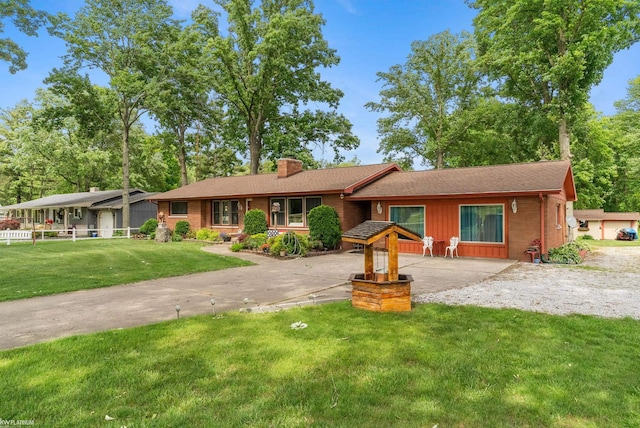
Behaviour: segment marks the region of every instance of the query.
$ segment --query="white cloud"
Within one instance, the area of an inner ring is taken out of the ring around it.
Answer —
[[[342,6],[348,13],[353,14],[358,14],[358,11],[354,4],[353,0],[337,0],[341,7]]]

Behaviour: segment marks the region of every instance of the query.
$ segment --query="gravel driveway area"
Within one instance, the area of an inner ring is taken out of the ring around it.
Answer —
[[[473,305],[496,308],[514,308],[524,310],[563,315],[574,313],[612,318],[629,317],[640,320],[640,247],[613,247],[611,248],[599,248],[590,252],[581,265],[532,264],[524,262],[518,263],[498,274],[481,282],[464,288],[417,295],[415,301],[419,303],[435,302],[456,305]]]

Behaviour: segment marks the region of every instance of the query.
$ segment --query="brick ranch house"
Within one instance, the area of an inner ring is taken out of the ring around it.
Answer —
[[[267,214],[269,227],[284,231],[308,232],[307,215],[311,209],[321,204],[332,206],[338,212],[343,230],[348,230],[367,220],[393,221],[423,236],[433,236],[437,242],[446,243],[453,236],[460,237],[459,256],[520,259],[534,240],[541,239],[542,252],[565,243],[567,238],[566,203],[577,199],[571,167],[569,161],[552,161],[518,164],[423,171],[403,171],[395,164],[383,164],[316,170],[302,170],[302,162],[292,159],[280,159],[277,173],[260,175],[211,178],[148,198],[158,203],[158,212],[164,212],[169,229],[174,228],[177,221],[186,219],[193,229],[208,227],[233,234],[242,230],[244,214],[249,209],[260,209]],[[399,251],[407,253],[422,253],[422,243],[401,240]],[[273,205],[279,205],[280,211],[272,212]]]

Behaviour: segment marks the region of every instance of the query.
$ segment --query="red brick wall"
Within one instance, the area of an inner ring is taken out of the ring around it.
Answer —
[[[534,240],[541,239],[540,228],[540,203],[538,197],[517,197],[508,199],[506,212],[508,216],[508,237],[509,251],[508,256],[510,259],[525,260],[525,252],[531,245]],[[513,213],[511,205],[515,198],[517,206],[517,212]]]

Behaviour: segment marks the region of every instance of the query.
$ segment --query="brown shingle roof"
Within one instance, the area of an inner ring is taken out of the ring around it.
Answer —
[[[584,210],[574,210],[573,216],[579,220],[602,220],[604,217],[604,209],[586,209]]]
[[[573,216],[579,220],[602,220],[617,221],[615,220],[624,221],[636,221],[640,220],[640,212],[606,212],[602,209],[586,209],[584,210],[574,210]]]
[[[163,193],[155,195],[148,199],[155,200],[178,200],[247,197],[266,195],[341,193],[347,195],[373,180],[392,171],[400,171],[399,167],[394,164],[379,164],[372,165],[302,171],[296,174],[283,178],[278,178],[277,173],[269,174],[211,178]]]
[[[569,161],[547,161],[530,163],[420,171],[397,172],[384,177],[356,192],[350,199],[394,198],[403,198],[420,196],[435,197],[490,195],[511,195],[531,193],[558,193],[566,188],[568,200],[575,200],[575,189]]]
[[[640,213],[636,212],[605,212],[603,219],[605,220],[609,220],[616,221],[614,220],[625,221],[636,221],[640,220]]]

